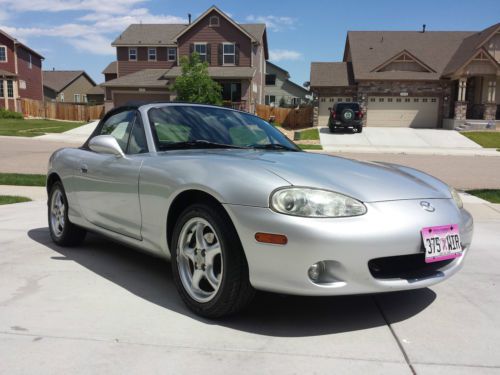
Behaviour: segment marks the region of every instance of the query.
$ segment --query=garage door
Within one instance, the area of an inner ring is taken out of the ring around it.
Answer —
[[[380,127],[400,127],[423,128],[434,128],[437,126],[438,114],[438,98],[434,97],[368,97],[367,120],[367,126]]]
[[[136,92],[138,93],[113,93],[113,101],[115,106],[119,106],[124,105],[129,102],[140,101],[149,101],[153,102],[158,101],[166,101],[170,100],[170,95],[165,93],[142,93]]]
[[[328,108],[331,108],[335,102],[351,102],[353,98],[344,96],[342,97],[337,96],[333,97],[319,97],[319,115],[318,120],[319,126],[327,126],[329,116],[329,112]]]

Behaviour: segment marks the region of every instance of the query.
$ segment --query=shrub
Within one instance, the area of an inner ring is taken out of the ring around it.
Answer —
[[[23,119],[23,115],[20,113],[7,110],[0,108],[0,118],[3,119]]]

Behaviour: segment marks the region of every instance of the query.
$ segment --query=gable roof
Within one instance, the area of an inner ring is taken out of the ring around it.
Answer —
[[[290,75],[288,71],[281,67],[269,61],[266,61],[266,66],[269,66],[274,68],[284,73],[287,77],[288,78],[290,78]],[[266,71],[267,73],[267,68]]]
[[[350,62],[311,62],[310,83],[310,87],[333,86],[349,86],[354,85],[354,80],[352,66]]]
[[[9,34],[4,31],[0,29],[0,34],[4,35],[6,37],[14,42],[14,44],[22,46],[25,49],[34,54],[38,56],[43,60],[44,58],[42,55],[37,52],[15,38]]]
[[[109,63],[105,69],[100,73],[104,74],[117,74],[117,63],[118,62],[114,61],[110,63]]]
[[[94,86],[96,85],[94,81],[88,76],[86,72],[82,70],[74,71],[59,71],[54,70],[50,71],[43,71],[43,85],[56,92],[60,92],[81,76],[85,76],[92,84]]]
[[[374,68],[372,71],[380,72],[380,70],[394,62],[400,62],[402,57],[404,61],[409,61],[413,62],[417,64],[428,72],[434,72],[434,70],[409,52],[405,49],[404,50],[398,53],[380,65]]]
[[[449,62],[465,38],[473,34],[472,32],[466,32],[428,31],[424,32],[410,31],[348,31],[346,46],[348,44],[350,49],[354,76],[356,80],[371,79],[401,79],[424,80],[435,80],[440,78]],[[373,70],[405,49],[434,72],[377,72]]]
[[[91,89],[87,91],[87,95],[104,95],[105,92],[103,87],[101,85],[97,85],[91,88]]]
[[[258,42],[260,39],[255,39],[253,35],[246,30],[240,25],[234,21],[228,16],[218,8],[214,5],[209,8],[197,18],[190,24],[176,35],[176,39],[177,39],[189,30],[213,11],[217,12],[221,16],[224,18],[236,28],[251,39],[254,42]]]

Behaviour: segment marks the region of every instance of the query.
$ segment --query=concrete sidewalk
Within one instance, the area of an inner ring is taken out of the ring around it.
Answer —
[[[0,185],[0,195],[20,196],[29,198],[35,201],[47,201],[47,193],[45,187],[31,186],[22,186],[4,185]]]
[[[500,370],[500,289],[500,254],[498,248],[500,221],[475,217],[475,237],[463,269],[451,279],[431,288],[401,293],[321,298],[309,298],[260,293],[248,310],[230,318],[212,321],[199,318],[186,309],[175,291],[168,263],[98,237],[90,235],[82,246],[75,248],[59,248],[50,241],[46,221],[46,204],[39,201],[0,207],[0,373],[105,373],[112,374],[135,373],[205,374],[209,372],[224,374],[330,374],[334,373],[405,374],[498,374]],[[483,205],[472,197],[464,197],[468,205]]]
[[[372,127],[365,127],[362,133],[342,132],[330,133],[329,128],[323,127],[319,129],[320,135],[320,140],[324,150],[328,152],[385,153],[397,153],[429,155],[500,156],[500,152],[495,149],[485,149],[456,131],[439,129],[386,128]]]
[[[63,133],[50,133],[40,136],[34,138],[34,139],[44,141],[59,142],[70,143],[75,144],[73,143],[83,144],[89,137],[92,133],[99,122],[100,121],[94,121],[87,124],[73,129]]]

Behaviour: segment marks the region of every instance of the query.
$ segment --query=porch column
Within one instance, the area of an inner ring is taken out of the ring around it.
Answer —
[[[8,99],[7,84],[7,80],[5,77],[3,80],[3,84],[4,102],[4,107],[7,111],[9,109],[8,106]]]
[[[466,95],[467,78],[460,78],[459,80],[457,100],[455,103],[455,109],[454,111],[456,120],[464,120],[466,119],[467,107],[467,102],[465,101]]]
[[[13,90],[14,104],[14,108],[15,112],[18,112],[18,95],[19,97],[18,90],[18,85],[19,81],[17,80],[13,80]]]
[[[496,116],[497,107],[496,102],[496,76],[488,81],[487,96],[487,100],[484,106],[483,120],[495,120]]]

